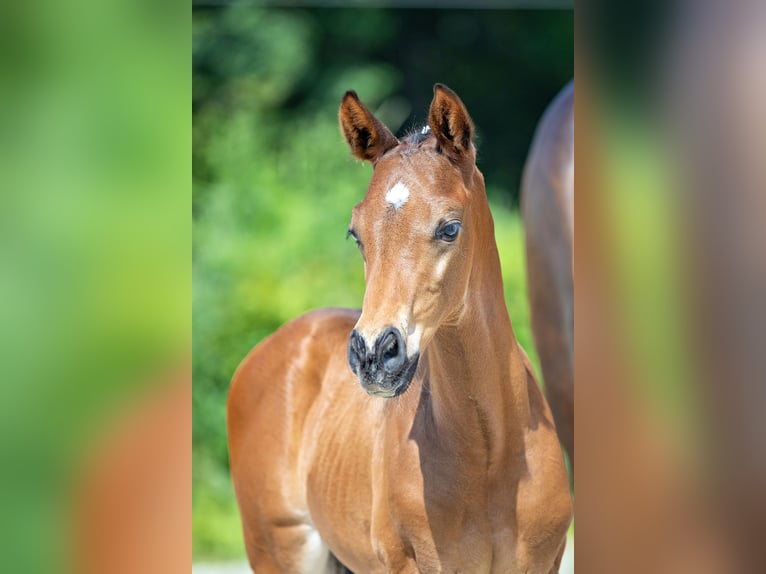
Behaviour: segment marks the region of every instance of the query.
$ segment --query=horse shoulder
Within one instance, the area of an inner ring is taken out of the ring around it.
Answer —
[[[348,335],[358,315],[356,311],[337,309],[323,309],[307,313],[288,323],[257,345],[241,363],[232,380],[227,403],[227,421],[232,479],[242,515],[245,538],[249,556],[269,555],[276,556],[281,564],[292,564],[294,557],[277,555],[287,553],[295,545],[303,547],[311,522],[305,496],[305,485],[300,467],[302,437],[307,416],[317,400],[329,358]],[[281,540],[280,536],[292,537],[289,544]]]
[[[552,564],[559,554],[572,519],[572,503],[565,463],[550,409],[545,401],[533,374],[531,365],[527,365],[531,423],[525,435],[526,472],[519,484],[517,503],[517,513],[519,524],[517,547],[517,563],[522,564],[533,557],[546,557]]]
[[[276,399],[286,404],[288,398],[293,399],[296,392],[315,396],[319,389],[324,370],[329,356],[342,338],[347,336],[358,317],[359,310],[324,308],[311,311],[287,323],[256,345],[242,361],[233,376],[228,395],[227,408],[229,429],[236,437],[242,425],[247,425],[255,409],[264,403],[273,403]]]

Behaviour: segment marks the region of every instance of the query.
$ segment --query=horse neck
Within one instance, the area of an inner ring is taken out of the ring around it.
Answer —
[[[454,439],[476,449],[477,440],[483,440],[489,451],[517,450],[511,443],[522,440],[520,430],[529,418],[528,378],[525,363],[515,338],[505,304],[500,266],[491,218],[487,207],[488,224],[483,226],[487,235],[477,247],[463,309],[454,323],[440,328],[424,353],[423,388],[425,402],[421,400],[421,406],[426,404],[436,432],[443,438],[454,431]]]

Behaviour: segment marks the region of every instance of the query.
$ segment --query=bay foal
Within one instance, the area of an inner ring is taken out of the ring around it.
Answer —
[[[500,267],[483,179],[475,164],[472,123],[462,102],[448,87],[436,84],[427,129],[400,142],[350,91],[342,100],[339,115],[342,131],[354,155],[375,167],[366,197],[352,211],[349,234],[356,240],[364,260],[366,288],[362,310],[322,309],[297,318],[260,343],[245,359],[234,376],[228,400],[228,427],[232,476],[241,513],[248,557],[255,573],[318,573],[342,571],[341,563],[357,573],[556,573],[572,511],[563,459],[550,411],[537,385],[527,357],[516,342],[504,302]]]

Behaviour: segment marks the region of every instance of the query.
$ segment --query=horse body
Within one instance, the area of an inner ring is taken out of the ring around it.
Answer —
[[[550,104],[539,124],[525,167],[522,185],[522,208],[526,237],[528,279],[531,308],[532,328],[540,360],[546,391],[561,440],[569,455],[571,465],[574,470],[574,317],[573,292],[574,182],[574,87],[571,81]]]
[[[232,474],[241,511],[249,560],[255,572],[315,573],[342,571],[339,561],[357,573],[395,572],[548,573],[557,571],[572,513],[563,460],[552,418],[523,350],[516,343],[505,306],[493,225],[471,141],[472,124],[462,103],[450,89],[437,85],[429,122],[432,134],[399,143],[350,92],[341,104],[340,123],[355,155],[373,162],[374,174],[365,200],[354,209],[351,230],[364,256],[367,287],[362,311],[331,309],[314,311],[291,322],[256,347],[236,372],[229,397],[228,417]]]

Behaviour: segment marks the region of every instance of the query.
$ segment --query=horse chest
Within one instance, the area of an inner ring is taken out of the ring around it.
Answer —
[[[437,456],[424,450],[417,453],[416,459],[405,452],[388,464],[382,491],[374,497],[372,532],[373,544],[380,560],[386,565],[386,571],[489,573],[500,572],[506,574],[516,572],[514,553],[516,538],[513,502],[509,497],[493,496],[489,479],[485,472],[466,468],[457,460]],[[493,512],[488,512],[487,502],[493,499],[497,504]]]

